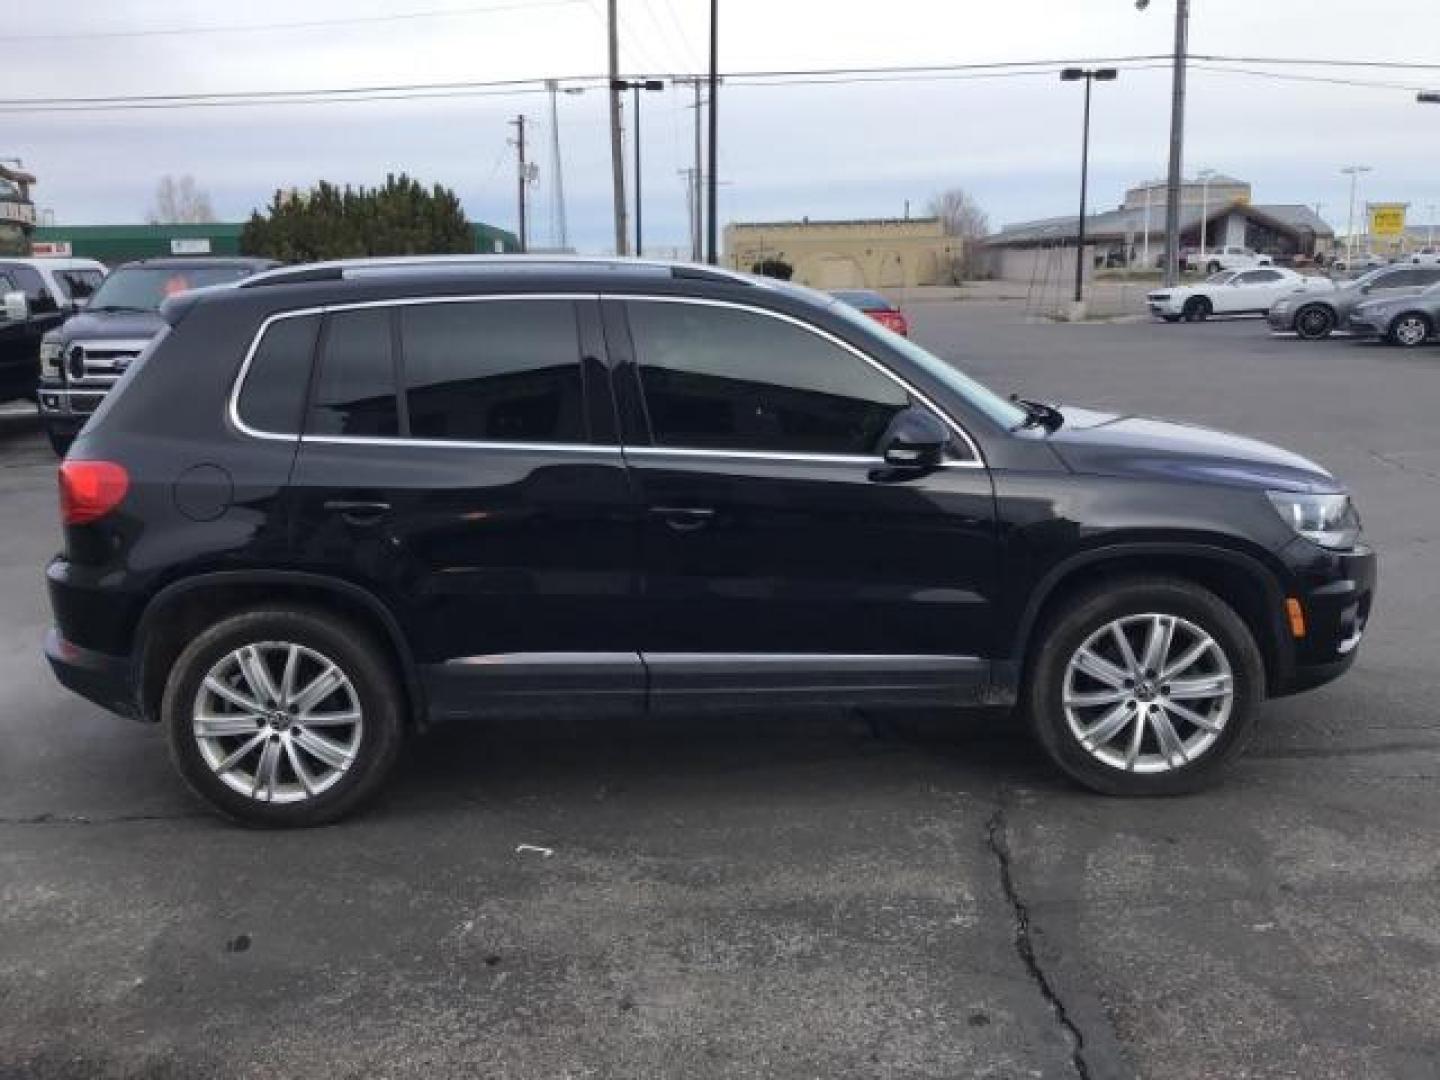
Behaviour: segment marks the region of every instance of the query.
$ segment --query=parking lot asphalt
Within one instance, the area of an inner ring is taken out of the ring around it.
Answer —
[[[1185,418],[1268,438],[1322,461],[1350,483],[1382,559],[1380,597],[1357,668],[1333,686],[1266,706],[1257,743],[1218,790],[1177,800],[1111,800],[1084,794],[1057,777],[1006,715],[707,718],[690,724],[534,722],[441,728],[414,744],[386,798],[364,817],[327,829],[276,834],[241,830],[213,820],[181,789],[157,731],[106,715],[55,686],[38,651],[48,616],[40,570],[57,543],[53,460],[29,417],[0,416],[0,1076],[973,1077],[1435,1077],[1440,1068],[1440,729],[1435,705],[1440,638],[1432,617],[1440,590],[1440,347],[1407,354],[1375,345],[1273,339],[1253,320],[1182,325],[1030,323],[1016,304],[935,301],[911,307],[916,337],[1003,392]]]

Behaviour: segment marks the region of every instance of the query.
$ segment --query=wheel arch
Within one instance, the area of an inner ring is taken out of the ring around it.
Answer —
[[[1267,695],[1285,683],[1291,662],[1283,625],[1284,593],[1278,578],[1258,558],[1237,550],[1204,544],[1159,542],[1112,545],[1073,555],[1050,570],[1035,587],[1021,615],[1011,646],[1011,668],[1018,687],[1028,676],[1037,634],[1066,601],[1100,581],[1142,576],[1165,576],[1189,581],[1212,592],[1233,609],[1251,631],[1264,661]]]
[[[176,657],[201,629],[230,614],[267,603],[284,603],[330,611],[372,631],[397,668],[409,720],[414,724],[424,720],[427,704],[414,659],[397,619],[382,600],[369,590],[346,580],[299,571],[239,571],[211,571],[174,582],[161,589],[146,605],[137,623],[134,679],[138,715],[147,722],[156,720],[165,680]]]

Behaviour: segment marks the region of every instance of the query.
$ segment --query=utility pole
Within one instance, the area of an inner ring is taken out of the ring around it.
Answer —
[[[619,73],[618,0],[608,0],[608,62],[610,78],[610,121],[613,207],[616,255],[621,256],[627,254],[627,226],[623,150],[621,130],[621,91],[616,84],[620,82]]]
[[[551,147],[551,165],[553,176],[551,187],[551,245],[562,251],[568,248],[568,232],[566,216],[561,147],[558,123],[558,101],[559,85],[557,80],[546,80],[546,87],[549,94]],[[567,89],[566,93],[575,93],[580,91]]]
[[[1354,256],[1354,242],[1355,212],[1358,178],[1361,174],[1372,171],[1372,167],[1364,165],[1351,165],[1340,169],[1342,174],[1349,175],[1350,179],[1349,209],[1347,227],[1346,250],[1347,262],[1353,262]]]
[[[1176,18],[1173,55],[1171,121],[1165,225],[1166,233],[1166,256],[1164,284],[1171,287],[1178,282],[1180,235],[1180,202],[1182,174],[1184,112],[1188,34],[1189,0],[1176,0]],[[1149,5],[1150,0],[1134,0],[1137,10],[1144,11]]]
[[[514,144],[517,148],[517,168],[518,230],[520,253],[528,252],[527,207],[527,187],[528,177],[525,153],[526,153],[525,130],[526,119],[523,114],[508,122],[518,130]]]
[[[703,214],[701,200],[703,177],[703,158],[702,135],[703,125],[701,80],[697,77],[692,82],[694,97],[694,165],[691,177],[692,229],[692,258],[695,263],[702,261]]]
[[[665,85],[663,81],[651,79],[617,80],[612,82],[612,91],[619,92],[627,89],[633,91],[633,109],[632,130],[634,165],[635,207],[635,248],[634,253],[638,258],[643,252],[643,215],[642,198],[640,100],[640,91],[657,92],[663,90]]]
[[[709,163],[709,171],[707,187],[707,262],[712,265],[718,265],[719,257],[717,237],[718,213],[718,123],[717,114],[718,92],[718,14],[719,0],[710,0],[710,47],[708,81],[709,103]]]

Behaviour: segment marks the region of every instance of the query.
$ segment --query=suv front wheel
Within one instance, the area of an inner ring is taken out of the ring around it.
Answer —
[[[198,636],[175,660],[162,701],[162,716],[175,764],[191,788],[224,815],[244,823],[271,826],[312,825],[332,821],[355,809],[376,791],[396,761],[403,733],[403,709],[392,665],[364,632],[327,614],[299,607],[248,611],[225,618]]]
[[[1074,598],[1048,622],[1027,689],[1027,707],[1034,732],[1053,760],[1076,781],[1093,790],[1111,795],[1165,795],[1194,791],[1213,782],[1224,765],[1243,749],[1254,729],[1264,681],[1262,659],[1247,626],[1227,604],[1205,589],[1180,579],[1135,579],[1102,587]]]

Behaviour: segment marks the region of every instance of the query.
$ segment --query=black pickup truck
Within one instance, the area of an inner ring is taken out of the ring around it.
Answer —
[[[271,260],[235,257],[172,257],[125,263],[113,270],[82,312],[46,335],[40,347],[40,379],[36,394],[44,427],[56,453],[62,456],[107,392],[165,324],[158,313],[161,303],[172,295],[192,289],[231,283],[279,264]]]
[[[81,309],[103,280],[105,267],[92,259],[56,258],[28,258],[0,256],[0,340],[0,403],[18,400],[34,400],[41,342],[46,333],[57,328],[71,315]]]

